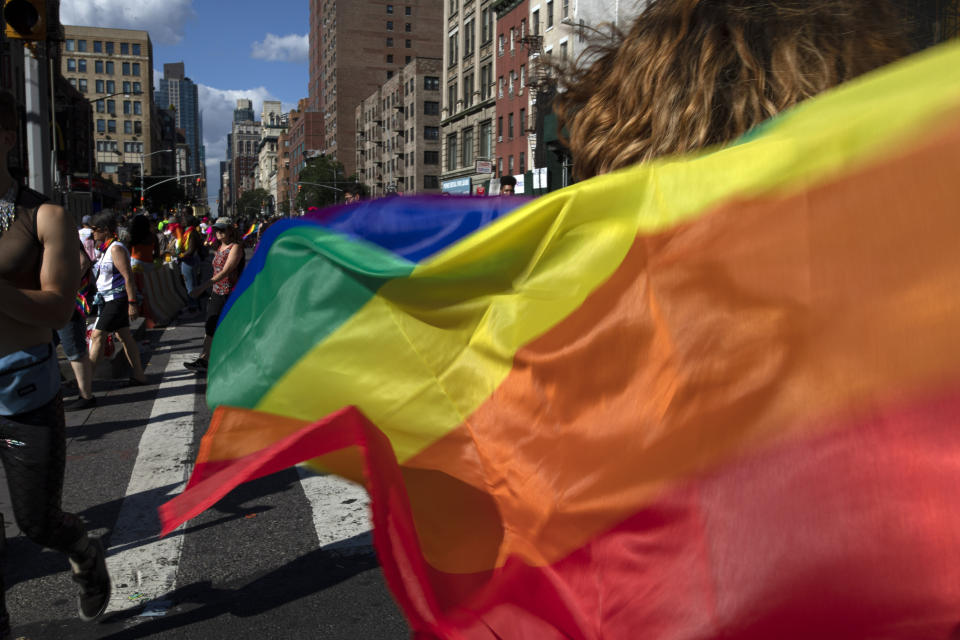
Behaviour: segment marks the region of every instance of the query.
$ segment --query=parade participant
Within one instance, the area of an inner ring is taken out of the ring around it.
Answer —
[[[347,186],[344,193],[344,203],[348,204],[360,201],[361,197],[360,187],[356,184],[352,184]]]
[[[660,156],[678,154],[730,142],[765,120],[806,99],[903,56],[908,51],[896,10],[888,2],[866,3],[855,0],[791,0],[759,3],[748,0],[660,0],[650,3],[626,34],[615,33],[610,42],[592,47],[592,65],[569,73],[553,105],[560,119],[558,130],[568,129],[576,176],[586,178]]]
[[[181,272],[186,290],[191,291],[197,287],[199,278],[200,256],[199,252],[201,243],[201,239],[197,231],[197,220],[193,215],[184,214],[178,219],[179,227],[177,233],[177,256],[179,260]],[[196,312],[199,307],[192,299],[188,305],[188,310]]]
[[[128,249],[117,240],[117,218],[109,213],[100,213],[93,220],[94,237],[100,248],[100,256],[94,266],[98,301],[102,300],[97,321],[91,334],[90,345],[90,358],[94,367],[103,353],[107,334],[114,331],[119,336],[132,371],[129,383],[133,385],[144,385],[147,381],[142,369],[139,348],[130,329],[130,320],[137,317],[138,311],[136,293]]]
[[[81,221],[81,226],[79,230],[79,236],[84,249],[92,263],[96,258],[95,249],[95,243],[93,239],[92,230],[90,223],[93,217],[89,215],[84,215]]]
[[[207,318],[205,326],[205,335],[201,354],[195,361],[184,363],[185,368],[200,372],[206,372],[212,341],[221,312],[238,279],[244,263],[244,250],[238,236],[238,231],[229,218],[220,217],[216,220],[212,227],[219,243],[219,247],[212,262],[214,272],[212,277],[200,286],[190,292],[190,297],[197,298],[206,290],[212,288],[212,294],[207,305]]]
[[[500,195],[504,196],[515,195],[515,188],[517,183],[516,178],[511,175],[505,175],[500,178]]]
[[[88,537],[80,517],[61,511],[60,502],[65,466],[65,425],[56,356],[51,342],[52,330],[64,326],[72,314],[75,294],[80,281],[77,256],[80,247],[74,222],[62,207],[44,203],[44,196],[16,184],[8,169],[8,153],[15,148],[19,128],[17,103],[10,92],[0,92],[0,195],[0,281],[0,413],[0,456],[6,473],[14,514],[21,531],[34,542],[68,555],[75,581],[80,584],[79,613],[83,620],[92,620],[102,615],[109,601],[110,583],[101,541]],[[8,637],[11,629],[6,608],[0,598],[0,637]]]
[[[156,236],[152,231],[149,219],[144,215],[138,215],[133,220],[130,227],[131,245],[131,265],[134,271],[140,270],[145,271],[151,270],[159,253]]]
[[[79,396],[64,407],[68,411],[88,409],[96,405],[96,399],[92,392],[93,367],[89,357],[87,341],[87,316],[91,310],[88,300],[88,292],[91,286],[91,275],[92,263],[85,250],[79,251],[80,261],[81,284],[75,297],[74,311],[69,323],[64,327],[57,330],[57,336],[77,381]]]

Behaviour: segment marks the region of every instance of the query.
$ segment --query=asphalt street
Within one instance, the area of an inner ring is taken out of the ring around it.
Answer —
[[[94,388],[99,403],[93,410],[67,413],[67,464],[63,508],[82,516],[92,534],[103,536],[115,589],[108,612],[98,623],[83,623],[76,616],[75,592],[65,556],[38,548],[9,525],[6,566],[7,600],[16,637],[28,640],[169,638],[212,639],[407,638],[410,630],[388,592],[370,543],[366,495],[360,488],[335,478],[309,475],[293,469],[243,485],[211,509],[161,541],[156,508],[183,488],[211,414],[204,401],[205,380],[181,366],[198,354],[203,329],[200,317],[168,328],[149,331],[142,347],[150,386],[129,388],[114,380],[96,380]],[[0,507],[10,522],[9,507],[0,496]]]

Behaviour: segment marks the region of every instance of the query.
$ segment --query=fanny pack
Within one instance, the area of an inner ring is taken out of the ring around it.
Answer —
[[[19,351],[0,357],[0,415],[9,417],[39,408],[54,398],[60,387],[60,374],[52,343],[48,343]]]

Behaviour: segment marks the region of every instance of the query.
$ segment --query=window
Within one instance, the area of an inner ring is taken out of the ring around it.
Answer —
[[[111,80],[107,80],[109,81],[106,81],[106,93],[114,93],[116,92],[116,88],[115,81]]]
[[[393,54],[387,54],[386,57],[386,63],[391,64],[394,62],[394,58]]]
[[[525,152],[520,152],[518,164],[518,168],[521,173],[525,172],[526,163],[525,162]]]
[[[132,106],[130,101],[126,99],[123,103],[123,113],[126,115],[130,115],[132,112]]]
[[[135,101],[133,104],[133,111],[135,115],[142,115],[142,103],[139,101]]]
[[[133,63],[132,66],[132,75],[137,76],[141,75],[140,74],[140,63]]]
[[[514,157],[515,156],[511,155],[508,158],[508,173],[512,175],[513,174],[515,170],[514,163]]]
[[[546,5],[546,29],[550,29],[554,27],[553,12],[553,0],[547,0]]]
[[[75,50],[75,41],[72,39],[69,39],[65,40],[65,51],[70,52],[76,51]]]
[[[386,46],[388,47],[392,47],[394,46],[394,42],[392,37],[388,37],[387,39],[386,37]]]
[[[107,54],[112,55],[114,52],[114,43],[111,41],[107,41],[109,42],[105,42],[105,49]]]
[[[503,117],[499,115],[497,122],[497,131],[498,141],[502,141],[503,135]]]
[[[413,57],[408,55],[406,56],[405,57],[405,64],[409,64],[411,62],[412,58]]]
[[[68,58],[67,61],[67,71],[70,72],[75,72],[76,70],[76,60],[74,59]]]
[[[504,79],[501,75],[498,79],[498,98],[503,98],[504,96]]]
[[[137,43],[133,43],[132,46],[132,54],[136,56],[140,56],[141,54],[141,45]]]
[[[474,73],[464,75],[463,92],[464,109],[472,106],[473,102],[474,86]]]
[[[96,109],[98,113],[105,113],[105,105],[103,100],[98,100],[96,103]]]
[[[122,91],[125,93],[130,93],[131,91],[131,83],[128,81],[124,81],[122,84]]]
[[[389,14],[393,14],[394,10],[394,8],[392,4],[387,4],[386,7],[386,13]]]
[[[103,42],[101,41],[93,41],[93,52],[96,53],[102,53],[103,51]]]
[[[438,176],[432,175],[424,175],[424,189],[435,189],[439,188],[439,180]]]
[[[111,119],[107,121],[107,132],[110,133],[116,133],[117,130],[116,121],[117,120]]]
[[[459,34],[455,32],[448,36],[448,48],[449,66],[451,67],[457,64],[459,49]]]
[[[521,19],[519,36],[521,40],[525,37],[526,33],[526,19]]]
[[[405,15],[407,16],[411,16],[412,14],[412,9],[410,6],[406,6],[405,9]]]
[[[568,45],[567,41],[560,42],[560,54],[561,60],[566,60],[567,56],[568,49]]]
[[[498,55],[501,56],[504,54],[505,39],[503,34],[498,34]]]
[[[486,44],[492,39],[492,31],[490,18],[491,14],[490,7],[482,8],[481,15],[481,44]]]
[[[405,32],[409,32],[408,33],[412,32],[412,24],[410,23],[405,23]]]
[[[440,86],[440,81],[439,77],[425,76],[424,79],[424,90],[433,91],[439,90]]]
[[[424,164],[429,165],[435,165],[439,164],[439,151],[424,150]]]
[[[520,109],[519,114],[519,122],[520,134],[523,135],[527,126],[526,119],[526,109]]]
[[[492,64],[487,64],[481,67],[480,82],[480,96],[481,100],[486,100],[491,96],[492,80]]]
[[[433,101],[424,101],[424,115],[439,115],[439,102]]]
[[[513,112],[508,114],[508,127],[507,129],[508,139],[514,139],[514,116]]]
[[[124,133],[127,134],[132,134],[133,124],[133,122],[129,120],[125,120],[124,123]]]
[[[479,157],[482,159],[489,159],[493,148],[492,141],[492,123],[488,119],[488,121],[481,123],[479,133]]]
[[[81,78],[80,80],[79,78],[79,91],[82,93],[86,93],[88,88],[88,84],[87,79],[85,79]]]
[[[470,167],[474,161],[474,137],[473,139],[474,132],[473,127],[463,129],[462,163],[462,167]]]
[[[69,82],[72,87],[75,88],[76,88],[77,84],[77,79],[75,78],[69,78]]]
[[[139,82],[133,82],[133,92],[136,93],[141,93],[141,83]]]
[[[440,131],[439,127],[435,126],[424,126],[424,138],[427,140],[439,140],[440,136]]]
[[[86,73],[87,71],[87,60],[85,59],[79,59],[77,62],[77,67],[78,71],[82,73]]]
[[[405,42],[405,48],[412,48],[412,40],[408,39],[406,39]]]
[[[519,84],[519,88],[522,92],[525,86],[525,65],[520,66]]]
[[[121,43],[120,47],[120,51],[121,55],[129,55],[129,43]]]
[[[515,49],[515,30],[512,26],[509,31],[509,40],[510,50],[512,53]]]
[[[457,86],[456,82],[452,82],[448,87],[448,103],[447,107],[448,111],[448,115],[453,115],[457,110],[456,106],[457,96]]]
[[[116,115],[116,101],[111,99],[106,101],[106,105],[107,113]]]
[[[134,134],[137,135],[141,135],[142,133],[142,125],[141,121],[134,121]]]
[[[386,30],[391,31],[393,31],[394,27],[393,25],[393,21],[386,21]]]
[[[511,97],[514,95],[515,77],[515,71],[511,69],[509,73],[508,93]]]
[[[475,43],[475,21],[472,19],[465,23],[464,28],[464,56],[465,58],[473,54]]]
[[[497,161],[497,173],[498,177],[503,175],[503,161],[502,157],[499,157]]]
[[[458,0],[449,0],[449,14],[452,15],[457,13],[458,9]]]
[[[455,170],[457,167],[458,154],[457,143],[457,133],[447,135],[447,161],[446,170]]]
[[[97,122],[97,130],[100,134],[105,132],[105,120],[103,119],[98,119]]]
[[[113,61],[108,61],[105,63],[106,73],[108,75],[112,75],[116,72],[114,70],[115,66]]]
[[[87,41],[85,40],[77,40],[77,51],[80,52],[86,52],[87,50]]]
[[[95,73],[100,74],[102,74],[104,70],[104,65],[103,61],[99,60],[98,60],[96,61],[95,62]]]
[[[539,9],[532,12],[532,23],[533,35],[540,35],[540,13]]]
[[[561,20],[565,19],[569,17],[569,0],[561,0]]]
[[[391,70],[386,72],[386,76],[388,80],[392,78],[394,74],[395,73]]]

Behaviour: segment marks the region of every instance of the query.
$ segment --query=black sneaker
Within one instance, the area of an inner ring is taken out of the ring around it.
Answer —
[[[78,398],[64,405],[65,411],[73,411],[89,409],[95,407],[97,403],[96,397],[92,396],[89,398],[84,398],[80,395]],[[2,639],[1,635],[0,639]]]
[[[100,538],[87,538],[87,549],[77,555],[83,559],[79,563],[73,553],[70,557],[70,563],[73,574],[73,580],[80,585],[80,592],[78,596],[78,609],[79,617],[85,621],[93,621],[102,615],[106,609],[110,599],[111,589],[111,584],[105,561],[105,554]]]
[[[190,362],[185,362],[184,365],[185,368],[198,372],[204,372],[207,370],[208,364],[206,360],[202,358],[198,358],[197,360]]]

